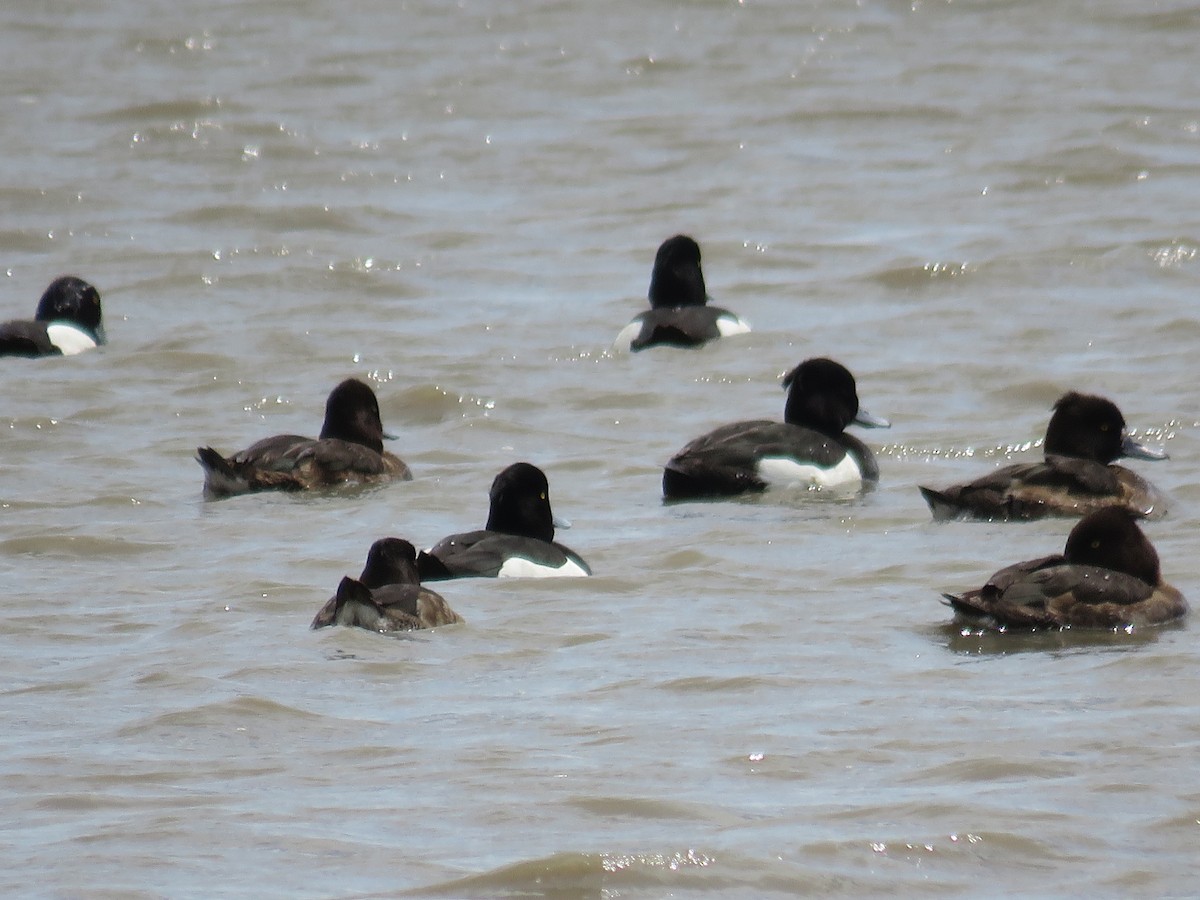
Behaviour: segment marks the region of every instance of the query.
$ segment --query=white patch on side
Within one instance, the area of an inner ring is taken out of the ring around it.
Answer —
[[[51,343],[61,351],[64,356],[74,355],[97,347],[96,341],[88,334],[75,326],[65,323],[57,322],[47,325],[47,335]]]
[[[862,481],[862,474],[853,456],[847,453],[837,465],[831,468],[824,468],[812,463],[801,463],[791,457],[765,457],[759,460],[756,469],[759,478],[769,486],[776,487],[791,486],[807,486],[817,488],[832,488],[851,485]]]
[[[737,316],[732,314],[718,316],[716,323],[719,332],[722,337],[727,337],[733,335],[749,333],[751,330],[749,323]]]
[[[510,577],[521,578],[574,577],[585,577],[590,574],[569,558],[560,566],[556,568],[516,556],[507,559],[497,573],[497,577],[506,578]]]
[[[612,349],[618,352],[631,352],[632,343],[640,333],[642,329],[642,321],[639,316],[621,330],[614,341]]]

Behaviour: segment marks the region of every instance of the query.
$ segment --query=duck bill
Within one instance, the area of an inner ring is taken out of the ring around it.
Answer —
[[[383,439],[392,440],[396,440],[398,436],[385,431],[381,431],[381,435]]]
[[[552,520],[553,524],[556,529],[571,529],[571,521],[554,514]]]
[[[1126,435],[1123,439],[1121,451],[1121,456],[1149,460],[1161,460],[1169,458],[1167,453],[1164,449],[1147,447]]]
[[[94,332],[98,346],[107,344],[107,338],[105,330],[102,323],[94,327]]]
[[[874,428],[890,428],[890,421],[881,417],[875,416],[865,410],[860,408],[852,423],[863,427]]]

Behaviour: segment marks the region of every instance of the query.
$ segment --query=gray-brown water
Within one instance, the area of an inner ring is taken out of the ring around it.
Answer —
[[[949,483],[1008,460],[1035,459],[1052,401],[1069,388],[1111,395],[1142,439],[1167,446],[1170,462],[1132,464],[1172,497],[1171,515],[1147,526],[1169,580],[1200,602],[1197,370],[1200,118],[1195,96],[1200,15],[1190,3],[886,2],[199,2],[191,4],[10,0],[1,11],[3,317],[27,317],[52,276],[77,272],[103,291],[110,346],[70,360],[4,360],[0,557],[6,591],[2,673],[3,893],[51,896],[755,896],[803,894],[1193,894],[1200,874],[1200,678],[1194,624],[1123,634],[983,638],[959,633],[937,595],[977,585],[1002,564],[1058,550],[1071,523],[933,525],[915,485]],[[404,638],[306,626],[344,573],[357,574],[371,540],[392,533],[422,544],[483,524],[491,476],[519,458],[546,469],[556,512],[575,524],[561,535],[598,573],[588,581],[455,581],[442,591],[468,624]],[[798,496],[664,507],[660,465],[688,439],[724,421],[782,414],[781,372],[811,355],[832,355],[856,372],[863,404],[894,427],[863,434],[880,456],[880,487],[851,501]],[[317,431],[327,390],[350,374],[371,380],[414,482],[348,494],[202,501],[197,444],[233,451],[268,433]],[[642,307],[656,245],[680,230],[701,241],[710,294],[754,324],[753,334],[694,352],[607,353],[610,340]]]

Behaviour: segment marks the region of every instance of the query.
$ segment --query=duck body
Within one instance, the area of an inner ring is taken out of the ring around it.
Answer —
[[[350,484],[367,484],[398,480],[411,480],[411,471],[403,461],[387,451],[378,452],[359,444],[338,439],[316,439],[295,435],[280,435],[261,440],[229,457],[223,457],[211,447],[197,448],[197,457],[205,471],[205,493],[213,498],[269,490],[300,491]]]
[[[727,309],[709,305],[701,265],[700,248],[693,238],[678,234],[659,246],[652,272],[649,294],[651,309],[636,316],[618,335],[613,349],[636,352],[654,346],[668,346],[682,348],[696,347],[722,337],[746,333],[751,330],[749,324]]]
[[[1056,401],[1045,439],[1045,459],[1040,462],[1006,466],[971,482],[940,489],[919,487],[935,519],[1029,520],[1052,516],[1083,516],[1106,506],[1122,507],[1142,517],[1161,517],[1167,510],[1166,498],[1139,474],[1113,462],[1122,456],[1154,460],[1167,458],[1164,452],[1140,445],[1125,433],[1125,421],[1117,406],[1105,398],[1069,392]]]
[[[663,474],[663,494],[668,499],[688,499],[709,496],[730,496],[748,492],[762,492],[773,486],[803,486],[821,489],[852,487],[879,480],[878,464],[867,446],[851,435],[830,436],[806,427],[767,420],[751,420],[722,426],[688,443],[668,462]]]
[[[1088,514],[1072,530],[1063,553],[1014,564],[997,571],[984,586],[959,595],[943,594],[960,622],[993,630],[1019,630],[1080,628],[1107,629],[1165,624],[1187,615],[1188,605],[1180,591],[1162,580],[1157,554],[1126,509],[1109,506]]]
[[[359,627],[378,632],[410,631],[460,623],[465,621],[452,610],[441,595],[420,585],[388,585],[373,589],[368,588],[359,580],[346,576],[339,585],[336,594],[318,612],[311,625],[312,629],[335,625]]]
[[[578,554],[554,540],[555,521],[548,498],[548,483],[543,471],[528,463],[515,463],[499,473],[494,480],[489,495],[489,516],[485,529],[450,535],[417,556],[417,566],[422,581],[470,577],[582,577],[591,575],[591,568]]]
[[[1146,517],[1160,517],[1166,513],[1166,500],[1157,488],[1132,470],[1119,465],[1063,456],[1048,455],[1043,462],[1007,466],[969,483],[938,490],[926,487],[919,488],[936,519],[1032,520],[1053,516],[1082,516],[1106,506],[1121,506]]]
[[[334,625],[353,626],[381,632],[408,631],[462,623],[463,618],[453,611],[441,595],[422,586],[416,566],[416,551],[411,543],[397,538],[386,538],[375,542],[369,552],[366,566],[358,579],[344,577],[335,593],[318,612],[311,625],[312,629]]]
[[[591,574],[590,568],[580,556],[562,544],[533,537],[500,533],[484,529],[447,536],[417,558],[423,580],[441,580],[465,577],[583,577]]]
[[[74,276],[63,276],[51,283],[41,297],[33,320],[15,320],[0,324],[0,356],[15,356],[31,358],[54,355],[71,356],[107,343],[103,326],[100,294],[90,283]]]
[[[664,307],[649,310],[638,315],[619,333],[614,343],[614,349],[636,352],[654,346],[689,348],[702,345],[719,338],[751,332],[750,325],[726,308],[707,306]]]
[[[663,496],[670,501],[765,491],[769,487],[802,487],[818,489],[856,488],[879,479],[878,464],[867,446],[844,430],[850,423],[873,427],[887,427],[887,422],[860,409],[853,376],[841,364],[820,357],[803,362],[784,376],[784,385],[789,391],[783,422],[756,420],[729,423],[691,441],[672,457],[663,470]]]
[[[369,386],[355,379],[348,379],[334,389],[327,401],[325,423],[319,437],[314,439],[298,435],[277,435],[263,439],[229,457],[225,457],[209,446],[198,448],[196,458],[204,470],[206,496],[215,498],[267,490],[301,491],[350,484],[363,484],[412,479],[410,468],[395,455],[383,450],[382,440],[385,435],[380,419],[377,399]]]

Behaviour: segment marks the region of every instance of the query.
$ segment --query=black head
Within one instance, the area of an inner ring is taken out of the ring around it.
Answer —
[[[96,335],[98,344],[105,344],[106,338],[102,323],[101,299],[96,287],[76,276],[63,276],[52,282],[47,288],[40,299],[35,315],[35,320],[43,322],[64,321],[84,327]]]
[[[383,449],[382,439],[386,436],[382,426],[378,402],[375,394],[369,386],[356,379],[347,379],[337,386],[330,394],[327,400],[324,423],[320,435],[321,439],[333,438],[359,444],[381,453]]]
[[[1054,411],[1046,432],[1044,447],[1045,453],[1088,459],[1107,464],[1121,456],[1125,420],[1117,406],[1106,398],[1069,391],[1058,399],[1053,407]]]
[[[828,358],[814,358],[805,361],[784,375],[782,384],[788,393],[783,420],[791,424],[804,426],[834,437],[840,435],[859,413],[859,402],[854,378],[844,366]]]
[[[690,236],[678,235],[665,241],[657,251],[649,289],[649,299],[652,308],[688,306],[704,306],[707,301],[706,289],[701,268],[701,257],[699,245]]]
[[[542,470],[532,464],[521,462],[510,466],[496,476],[490,489],[490,507],[486,530],[552,541],[554,537],[554,522],[548,494],[548,482]]]
[[[1098,396],[1081,394],[1071,391],[1059,398],[1054,405],[1054,412],[1048,425],[1044,443],[1044,453],[1086,459],[1107,464],[1122,456],[1130,456],[1148,459],[1164,459],[1167,455],[1160,450],[1152,450],[1141,445],[1125,434],[1126,423],[1118,407],[1108,399]]]
[[[416,565],[416,552],[414,547],[409,541],[392,537],[376,540],[370,548],[365,565],[359,580],[372,590],[388,584],[419,584],[420,580]]]
[[[1064,556],[1069,563],[1101,567],[1133,576],[1152,585],[1158,584],[1161,578],[1159,560],[1156,551],[1136,523],[1134,514],[1123,508],[1114,506],[1095,511],[1084,518],[1073,528],[1067,539]]]

